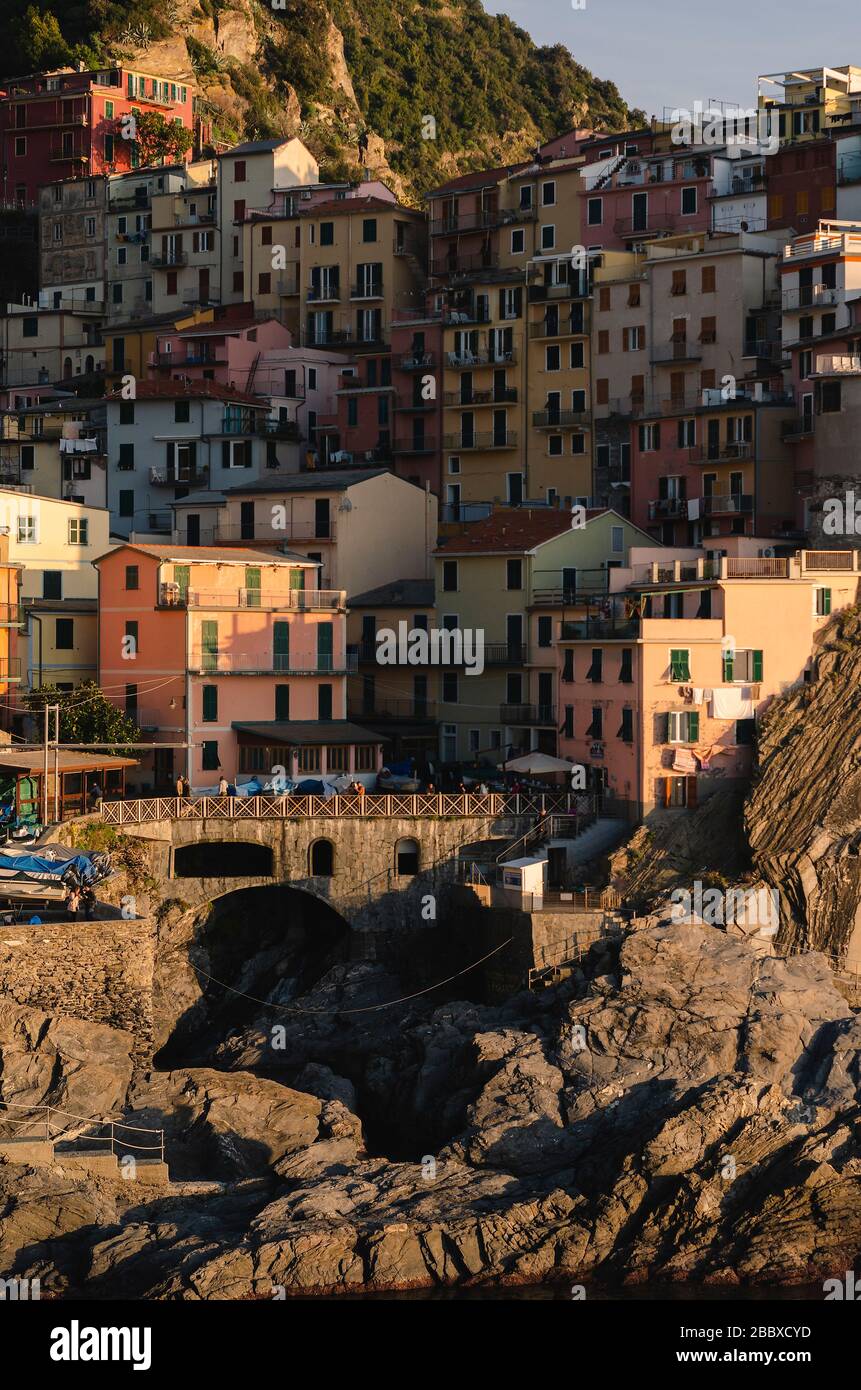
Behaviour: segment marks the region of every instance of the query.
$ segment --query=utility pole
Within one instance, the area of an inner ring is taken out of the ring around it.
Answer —
[[[59,748],[60,704],[45,705],[44,709],[43,769],[42,786],[42,821],[43,827],[48,824],[49,814],[49,791],[48,787],[49,745],[53,742],[54,756],[54,819],[59,822]],[[55,731],[54,740],[50,740],[49,733],[51,712],[55,717]]]

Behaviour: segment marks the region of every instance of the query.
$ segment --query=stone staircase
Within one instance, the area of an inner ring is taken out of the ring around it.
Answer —
[[[118,1121],[83,1118],[50,1105],[28,1106],[0,1100],[0,1158],[7,1162],[37,1167],[55,1165],[66,1171],[121,1180],[133,1180],[148,1186],[167,1186],[170,1181],[168,1168],[164,1158],[164,1131],[126,1125]]]

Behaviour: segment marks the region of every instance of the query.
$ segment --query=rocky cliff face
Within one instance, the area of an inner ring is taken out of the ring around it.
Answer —
[[[759,742],[759,770],[745,809],[745,826],[756,870],[781,894],[781,930],[778,943],[780,950],[795,951],[814,948],[842,958],[859,955],[859,940],[853,938],[861,907],[861,650],[861,614],[857,608],[839,614],[826,631],[814,657],[810,680],[773,704],[761,726]]]
[[[8,1275],[40,1277],[45,1292],[186,1299],[270,1296],[275,1287],[293,1292],[430,1287],[441,1284],[654,1281],[779,1283],[817,1280],[849,1269],[861,1235],[861,1154],[857,1128],[861,1027],[836,990],[821,956],[774,959],[714,928],[641,920],[615,955],[595,954],[580,977],[542,996],[520,995],[497,1009],[457,1001],[435,1008],[425,1000],[362,1013],[348,1011],[390,1001],[399,984],[377,966],[337,966],[310,991],[287,1002],[277,985],[257,1022],[240,1027],[218,1052],[219,1068],[182,1068],[139,1081],[126,1100],[131,1121],[167,1123],[169,1153],[181,1176],[221,1177],[219,1190],[179,1189],[141,1205],[131,1184],[0,1164],[0,1262]],[[48,1029],[22,1012],[0,1029],[0,1080],[13,1059],[58,1049]],[[405,1110],[415,1149],[397,1153],[378,1117]],[[49,1070],[34,1065],[29,1083],[20,1059],[13,1066],[19,1096],[51,1095]],[[119,1046],[113,1083],[101,1075],[87,1102],[109,1106],[130,1068]],[[286,1027],[280,1054],[270,1047],[273,1019]]]
[[[229,140],[300,134],[323,162],[325,177],[361,177],[364,169],[393,183],[402,196],[415,196],[460,171],[518,161],[540,140],[582,124],[620,130],[643,115],[629,110],[612,83],[594,78],[561,45],[540,48],[505,16],[487,16],[478,0],[206,0],[85,0],[49,11],[38,31],[24,17],[30,0],[7,0],[10,40],[0,62],[0,75],[77,61],[92,63],[126,59],[157,75],[195,77],[218,138]],[[364,163],[359,156],[360,136],[366,148]],[[428,139],[427,116],[436,124]]]

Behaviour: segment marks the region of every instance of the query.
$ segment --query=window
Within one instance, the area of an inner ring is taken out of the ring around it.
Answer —
[[[104,159],[106,163],[112,163],[114,158],[114,137],[111,135],[104,135]]]
[[[555,180],[543,183],[541,187],[541,202],[543,206],[551,206],[556,204],[556,185]]]
[[[701,293],[712,293],[716,292],[716,268],[713,266],[704,266],[701,270]]]
[[[217,722],[218,714],[218,687],[214,685],[204,685],[202,691],[202,718],[203,722]]]
[[[455,592],[458,588],[458,562],[453,560],[443,561],[443,591],[448,592]]]
[[[120,517],[129,518],[134,517],[134,505],[135,495],[133,490],[127,489],[121,489],[118,494],[118,508]]]
[[[73,518],[68,520],[68,541],[70,545],[75,545],[86,546],[88,543],[88,520],[84,518]]]
[[[638,426],[638,432],[639,448],[641,453],[658,451],[660,448],[660,423],[654,423]]]
[[[324,839],[315,841],[311,846],[310,863],[310,876],[315,877],[332,877],[334,870],[334,848],[332,842]]]
[[[275,689],[275,707],[274,718],[278,721],[289,721],[290,715],[290,689],[289,685],[283,684],[276,684]]]
[[[117,249],[117,266],[125,266],[127,262],[127,250],[124,246]]]
[[[594,683],[602,683],[603,679],[603,649],[592,649],[591,656],[591,663],[585,679]]]
[[[670,649],[670,682],[691,680],[689,653],[688,649]]]
[[[72,619],[64,618],[59,618],[55,620],[55,646],[57,650],[71,650],[74,646],[74,624]]]
[[[592,707],[592,714],[591,721],[586,731],[586,736],[598,740],[602,739],[603,735],[603,710],[599,707]]]
[[[27,338],[33,338],[38,337],[39,326],[38,323],[38,318],[27,316],[22,319],[22,337]]]
[[[678,743],[695,744],[699,738],[699,713],[695,711],[671,711],[668,716],[668,723],[667,742],[672,743]]]
[[[603,200],[600,198],[590,198],[587,202],[587,225],[594,226],[603,224]]]
[[[190,422],[190,402],[187,400],[177,400],[174,404],[174,415],[175,423],[186,423]]]
[[[555,457],[563,456],[563,435],[551,434],[547,439],[548,456]]]
[[[234,271],[232,279],[232,283],[233,291],[237,293],[243,293],[244,283],[243,271]]]
[[[555,225],[548,224],[541,227],[541,250],[552,250],[555,246]]]
[[[364,219],[362,226],[362,241],[365,243],[372,243],[377,241],[377,219]]]
[[[633,651],[630,647],[622,649],[619,676],[619,683],[632,683],[633,679],[632,668],[632,657]]]
[[[134,658],[138,656],[139,628],[139,623],[135,620],[127,620],[125,623],[124,634],[127,639],[131,638],[131,642],[126,644],[125,650]]]
[[[548,372],[555,372],[561,370],[561,354],[559,345],[545,346],[545,370]]]
[[[599,287],[599,311],[609,311],[611,307],[611,290],[609,286]]]
[[[738,746],[752,746],[755,744],[756,728],[756,720],[751,718],[736,721],[735,726],[735,744]]]
[[[19,544],[35,544],[37,539],[36,526],[36,518],[32,516],[23,516],[19,515],[17,519],[17,539]]]
[[[522,563],[520,559],[507,560],[507,590],[518,590],[522,589]]]
[[[624,550],[624,528],[621,526],[611,526],[611,551],[615,554],[621,554]]]
[[[609,330],[603,329],[598,331],[597,340],[597,353],[601,355],[609,354],[610,348],[610,335]]]
[[[221,766],[218,755],[218,741],[204,741],[202,747],[202,770],[207,771],[211,771],[218,770]]]
[[[90,240],[96,236],[96,219],[92,217],[85,218],[85,234]]]
[[[330,221],[320,222],[319,231],[319,244],[322,246],[330,246],[334,244],[334,222]]]
[[[14,144],[16,157],[22,157],[26,156],[27,148],[27,144],[26,137],[16,137]]]
[[[447,672],[443,672],[442,683],[442,699],[444,703],[458,704],[458,677],[456,672]]]
[[[584,366],[584,344],[579,342],[570,344],[569,359],[569,366],[573,369],[582,369]]]
[[[694,186],[681,189],[681,211],[682,215],[694,215],[697,211],[697,188]]]
[[[241,183],[246,181],[246,162],[243,160],[236,160],[234,166],[234,183]]]
[[[119,447],[118,464],[118,468],[123,471],[134,471],[134,443],[121,443]]]
[[[815,612],[817,616],[828,616],[831,612],[831,588],[816,587],[815,592]]]
[[[258,294],[271,294],[271,273],[265,272],[258,275]]]
[[[817,383],[818,408],[820,414],[841,412],[841,403],[842,399],[841,382],[837,381],[821,381]]]
[[[537,626],[537,640],[539,648],[549,648],[552,644],[552,618],[549,616],[539,616]]]
[[[623,340],[622,345],[624,351],[639,351],[645,349],[645,326],[637,326],[623,329],[622,336]]]
[[[516,229],[511,232],[511,245],[510,249],[512,254],[522,254],[525,249],[525,233],[523,229]]]
[[[43,571],[43,591],[42,598],[50,600],[60,600],[62,597],[62,572],[56,571]]]
[[[127,565],[125,568],[125,587],[126,591],[137,591],[139,588],[139,567],[136,565]]]
[[[633,742],[633,710],[626,706],[622,711],[622,720],[617,735],[620,740],[629,743]]]
[[[681,296],[686,294],[686,270],[672,270],[671,296]]]

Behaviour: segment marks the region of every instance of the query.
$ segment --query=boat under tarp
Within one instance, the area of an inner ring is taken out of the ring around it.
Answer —
[[[92,886],[112,874],[110,855],[102,852],[84,853],[61,845],[45,844],[18,848],[8,846],[0,849],[0,896],[8,887],[31,883],[64,888]]]

